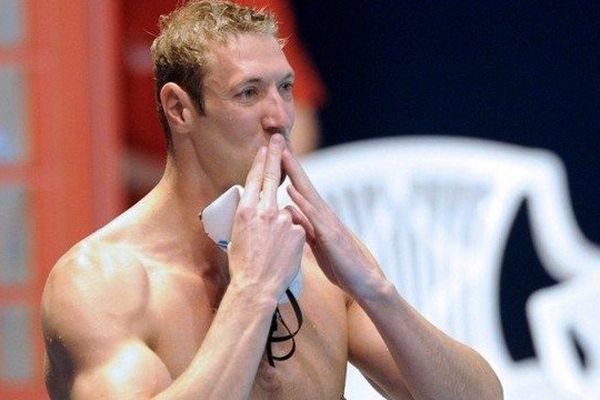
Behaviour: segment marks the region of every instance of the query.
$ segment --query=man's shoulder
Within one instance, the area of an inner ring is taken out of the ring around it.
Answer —
[[[92,235],[78,243],[66,252],[58,261],[53,268],[48,279],[60,277],[74,279],[97,278],[101,276],[107,279],[116,278],[120,278],[120,275],[128,275],[142,267],[141,256],[135,248],[121,243],[108,241]]]
[[[42,298],[42,316],[46,328],[55,328],[60,329],[75,323],[82,325],[113,315],[121,315],[126,318],[133,313],[139,313],[147,304],[148,278],[146,270],[134,251],[121,245],[92,238],[88,238],[71,248],[54,266],[47,280]]]

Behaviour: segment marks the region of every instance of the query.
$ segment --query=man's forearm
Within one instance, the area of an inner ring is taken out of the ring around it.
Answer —
[[[473,400],[502,398],[502,388],[495,374],[487,362],[475,351],[449,337],[432,325],[414,310],[398,293],[396,289],[390,282],[383,281],[368,299],[356,299],[382,336],[393,358],[406,380],[406,384],[415,399],[429,399],[433,400],[450,399]]]
[[[223,298],[199,351],[186,371],[170,385],[168,389],[154,399],[245,399],[249,397],[260,361],[264,352],[266,340],[277,301],[273,296],[263,296],[259,293],[239,289],[230,285]]]

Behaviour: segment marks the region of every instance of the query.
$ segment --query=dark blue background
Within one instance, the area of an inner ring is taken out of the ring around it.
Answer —
[[[594,242],[600,243],[600,141],[598,137],[600,133],[600,1],[466,1],[461,2],[355,1],[318,1],[296,0],[295,5],[301,34],[321,73],[328,90],[328,102],[321,114],[325,146],[372,137],[417,134],[462,135],[492,139],[549,149],[557,153],[566,165],[574,210],[581,229]],[[505,256],[501,299],[504,327],[510,350],[516,360],[533,355],[524,313],[524,301],[534,289],[553,283],[542,270],[532,245],[524,206],[519,213]]]

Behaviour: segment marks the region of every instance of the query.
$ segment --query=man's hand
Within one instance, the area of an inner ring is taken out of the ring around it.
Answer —
[[[282,153],[284,171],[288,174],[292,182],[288,189],[289,195],[302,212],[292,207],[288,208],[295,223],[302,225],[306,233],[306,238],[322,270],[331,281],[356,299],[365,299],[379,285],[387,281],[378,264],[370,252],[339,219],[317,192],[299,163],[287,148]]]
[[[244,191],[235,216],[230,247],[228,253],[230,266],[231,284],[254,287],[257,292],[270,293],[279,298],[292,281],[299,269],[305,238],[305,233],[302,227],[293,223],[292,215],[289,209],[279,210],[277,199],[277,190],[281,177],[281,161],[282,151],[285,145],[283,136],[276,134],[271,137],[268,148],[263,147],[258,152],[248,174]]]

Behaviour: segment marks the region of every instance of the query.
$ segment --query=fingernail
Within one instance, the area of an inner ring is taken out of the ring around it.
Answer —
[[[280,134],[274,134],[271,138],[271,143],[278,145],[282,144],[283,142],[283,136]]]

